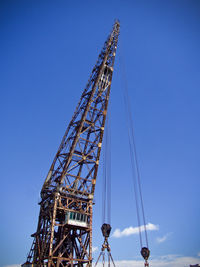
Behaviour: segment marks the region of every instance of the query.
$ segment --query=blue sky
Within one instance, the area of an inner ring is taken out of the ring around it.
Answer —
[[[1,146],[1,186],[0,190],[1,210],[1,220],[0,267],[22,263],[25,259],[32,241],[30,235],[36,230],[39,208],[37,204],[41,187],[57,149],[105,40],[110,32],[115,18],[120,19],[121,27],[119,44],[117,52],[112,85],[110,107],[111,112],[112,160],[112,233],[117,229],[122,232],[125,228],[129,235],[110,238],[113,256],[119,267],[141,266],[139,238],[131,229],[137,227],[137,221],[131,181],[131,171],[124,105],[122,99],[121,69],[119,55],[121,54],[125,63],[127,80],[135,131],[135,135],[139,161],[147,222],[155,225],[157,230],[148,231],[151,254],[152,266],[187,266],[191,263],[200,263],[199,213],[200,161],[200,127],[199,123],[200,111],[199,99],[200,95],[200,33],[200,1],[125,1],[59,1],[12,1],[0,1],[0,69],[1,77],[0,82]],[[98,255],[103,240],[100,231],[101,221],[101,200],[102,172],[100,168],[95,195],[93,243],[95,259]]]

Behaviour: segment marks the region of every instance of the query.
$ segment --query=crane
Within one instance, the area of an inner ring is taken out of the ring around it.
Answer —
[[[92,229],[93,201],[103,137],[108,105],[116,51],[117,47],[120,25],[119,21],[116,21],[111,32],[106,41],[94,67],[90,77],[77,106],[59,147],[41,190],[41,201],[39,202],[40,208],[37,228],[36,232],[32,234],[33,242],[27,257],[27,261],[21,266],[43,266],[52,267],[65,266],[92,267]]]

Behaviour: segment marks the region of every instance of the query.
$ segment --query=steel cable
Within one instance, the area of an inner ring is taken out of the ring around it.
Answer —
[[[135,200],[137,217],[139,233],[140,243],[142,249],[143,245],[141,226],[140,209],[141,207],[142,219],[144,227],[146,245],[148,248],[148,239],[146,225],[145,213],[144,208],[141,183],[141,178],[139,168],[137,153],[136,149],[135,138],[132,115],[131,110],[130,100],[128,92],[128,87],[127,83],[125,67],[121,56],[122,52],[120,51],[121,52],[119,58],[120,58],[121,74],[121,80],[123,84],[122,87],[124,101],[127,117],[126,115],[127,129],[128,127],[129,145],[131,162],[132,172],[132,178],[134,189]]]
[[[110,128],[110,124],[109,113],[107,116],[105,128],[104,143],[103,163],[103,177],[102,196],[102,224],[106,222],[110,224],[111,222],[111,141]]]

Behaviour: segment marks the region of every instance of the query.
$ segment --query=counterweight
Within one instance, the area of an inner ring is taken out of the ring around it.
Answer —
[[[23,266],[48,266],[92,266],[92,206],[101,149],[109,98],[116,50],[117,46],[120,25],[116,20],[112,31],[105,43],[103,48],[93,69],[89,80],[77,106],[71,121],[65,133],[59,148],[51,166],[41,191],[40,210],[37,231],[32,235],[34,238],[33,243],[26,262]]]

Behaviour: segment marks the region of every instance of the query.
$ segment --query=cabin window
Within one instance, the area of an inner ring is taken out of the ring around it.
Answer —
[[[87,218],[86,214],[82,214],[77,212],[69,212],[69,217],[68,217],[68,213],[66,213],[66,218],[67,216],[70,220],[78,221],[83,222],[87,222]]]

